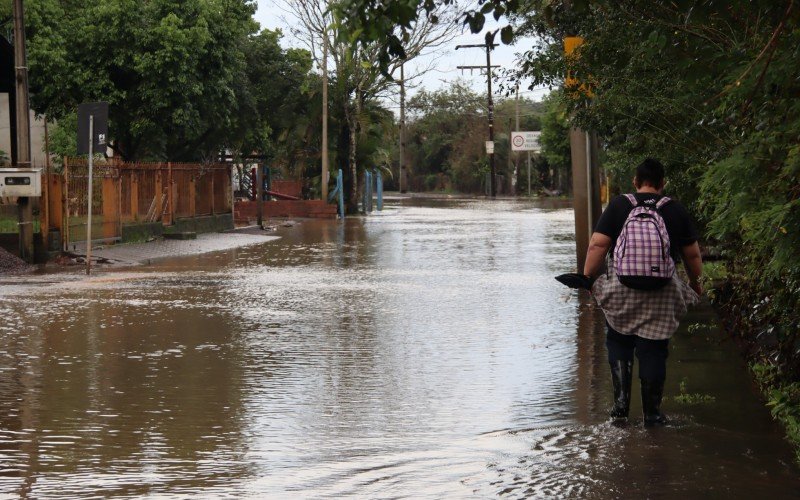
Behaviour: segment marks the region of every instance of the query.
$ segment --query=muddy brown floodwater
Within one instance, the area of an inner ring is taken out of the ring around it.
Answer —
[[[604,417],[610,398],[602,316],[587,297],[560,286],[552,277],[573,267],[573,218],[569,207],[528,202],[407,201],[368,218],[307,222],[281,232],[281,240],[236,250],[163,261],[146,267],[103,272],[87,281],[75,275],[38,275],[0,279],[0,497],[214,497],[281,498],[294,497],[445,498],[506,496],[512,498],[792,498],[800,492],[800,478],[791,450],[758,395],[734,346],[719,331],[707,309],[695,310],[671,345],[665,408],[673,423],[664,429],[613,428]],[[641,412],[637,396],[632,412]]]

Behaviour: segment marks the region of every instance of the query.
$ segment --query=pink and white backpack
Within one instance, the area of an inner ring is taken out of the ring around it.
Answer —
[[[661,288],[670,282],[675,272],[675,264],[670,254],[670,241],[664,220],[660,213],[660,209],[672,200],[664,196],[656,202],[654,198],[638,203],[633,193],[624,195],[633,206],[618,237],[614,252],[614,266],[616,275],[622,284],[632,289],[649,290]]]

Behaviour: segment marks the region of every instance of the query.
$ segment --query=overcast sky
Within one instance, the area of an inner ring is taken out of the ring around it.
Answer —
[[[430,90],[438,89],[459,78],[466,82],[477,92],[486,93],[486,79],[484,73],[467,71],[462,73],[456,66],[469,65],[486,65],[485,52],[480,49],[464,49],[454,50],[456,45],[483,43],[483,34],[471,34],[467,28],[463,33],[457,36],[447,48],[422,60],[419,64],[429,65],[432,59],[436,66],[421,78],[418,87]],[[258,0],[258,9],[255,16],[262,28],[280,29],[284,32],[283,47],[300,47],[299,41],[293,39],[287,24],[294,22],[292,15],[281,8],[282,0]],[[500,65],[504,68],[514,69],[517,52],[523,52],[532,45],[531,39],[519,41],[516,46],[499,45],[492,53],[492,65]],[[523,83],[521,96],[538,101],[547,93],[547,89],[527,90],[527,83]],[[505,24],[489,19],[486,28],[491,29]],[[493,83],[493,94],[497,95],[498,90],[497,79]],[[386,103],[390,108],[398,103]],[[412,95],[416,90],[412,89],[407,94]]]

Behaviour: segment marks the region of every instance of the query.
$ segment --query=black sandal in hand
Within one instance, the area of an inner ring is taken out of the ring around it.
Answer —
[[[582,274],[576,273],[567,273],[555,277],[556,280],[565,285],[571,288],[582,288],[590,291],[594,281],[594,279]]]

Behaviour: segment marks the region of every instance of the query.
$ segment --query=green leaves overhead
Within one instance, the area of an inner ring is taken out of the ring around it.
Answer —
[[[222,148],[237,144],[263,148],[269,125],[248,120],[252,130],[260,130],[261,138],[243,136],[242,117],[247,115],[264,116],[268,108],[262,97],[266,87],[252,78],[268,78],[251,70],[252,64],[268,66],[277,60],[286,60],[287,54],[278,46],[278,34],[260,36],[254,19],[255,2],[250,0],[100,0],[92,2],[38,0],[25,3],[29,32],[28,43],[32,104],[35,110],[56,119],[70,116],[81,101],[104,100],[110,103],[112,147],[126,159],[199,159],[215,155]],[[248,54],[256,44],[272,43],[273,49],[264,53],[269,58],[248,62]],[[287,77],[292,83],[284,89],[290,94],[301,92],[295,75]],[[272,83],[281,89],[282,77],[272,74]],[[300,63],[300,70],[308,73],[309,62]],[[275,103],[287,100],[285,95],[273,97]]]

